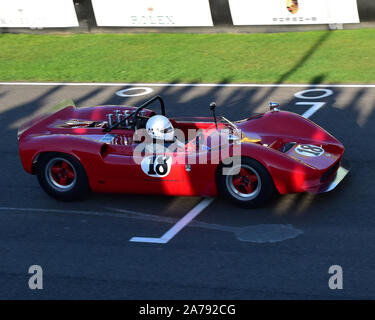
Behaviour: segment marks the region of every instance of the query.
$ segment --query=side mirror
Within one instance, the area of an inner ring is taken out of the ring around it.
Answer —
[[[210,106],[210,109],[213,113],[214,120],[215,124],[216,130],[218,129],[216,115],[216,110],[215,112],[216,107],[216,103],[215,102],[211,102],[209,108]]]
[[[280,104],[275,102],[269,102],[269,107],[271,111],[279,111]]]

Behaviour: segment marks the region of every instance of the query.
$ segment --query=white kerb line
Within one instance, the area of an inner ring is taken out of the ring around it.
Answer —
[[[133,237],[128,241],[135,242],[158,243],[164,244],[168,242],[173,238],[187,225],[199,214],[213,202],[214,198],[205,198],[200,202],[193,208],[180,220],[161,237],[160,238],[140,237]]]
[[[375,84],[267,84],[245,83],[231,83],[227,84],[217,83],[219,84],[211,83],[143,83],[115,83],[91,82],[87,83],[83,82],[37,82],[0,82],[0,85],[25,86],[136,86],[159,87],[246,87],[262,87],[299,88],[311,87],[312,88],[375,88]]]

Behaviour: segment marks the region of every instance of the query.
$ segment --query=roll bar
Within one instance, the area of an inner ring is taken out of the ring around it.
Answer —
[[[109,132],[119,127],[120,126],[125,124],[127,120],[133,117],[133,122],[135,123],[139,112],[146,107],[152,103],[157,100],[160,102],[161,112],[164,117],[165,115],[165,105],[163,99],[159,96],[155,96],[149,100],[145,102],[141,105],[134,111],[119,122],[114,123],[113,125],[108,127],[103,130],[105,132]]]

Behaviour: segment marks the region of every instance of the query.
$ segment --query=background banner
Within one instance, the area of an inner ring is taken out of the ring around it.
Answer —
[[[189,26],[213,26],[210,8],[208,0],[92,0],[96,21],[98,26],[148,27],[166,27]]]
[[[346,23],[359,23],[358,9],[356,0],[260,0],[229,0],[230,9],[234,25],[270,25],[274,24],[278,25],[283,24],[323,24]]]
[[[25,28],[64,27],[72,27],[79,26],[73,2],[73,0],[0,0],[0,27],[21,27]]]

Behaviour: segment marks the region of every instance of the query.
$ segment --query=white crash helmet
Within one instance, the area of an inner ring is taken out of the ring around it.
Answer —
[[[169,142],[174,140],[174,129],[171,123],[168,118],[162,115],[154,115],[147,121],[146,125],[146,129],[148,133],[153,139],[157,139],[166,141],[170,141]]]

